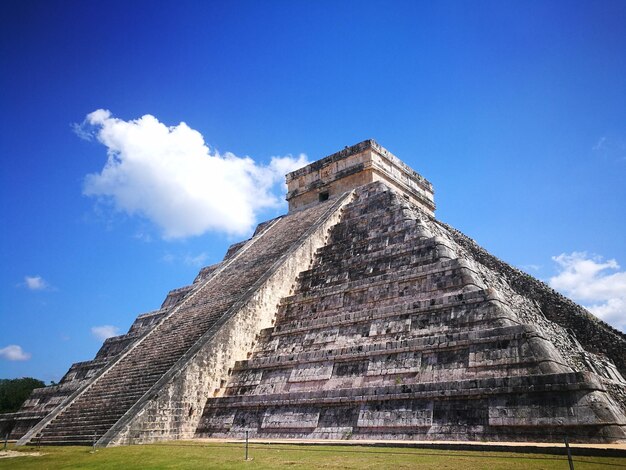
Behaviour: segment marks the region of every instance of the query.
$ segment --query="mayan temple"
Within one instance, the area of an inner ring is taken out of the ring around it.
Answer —
[[[564,435],[578,442],[626,442],[626,336],[539,281],[489,254],[471,239],[435,218],[433,185],[373,140],[367,140],[317,161],[287,175],[289,213],[259,225],[251,238],[231,246],[220,263],[203,268],[191,285],[170,291],[159,310],[139,315],[127,334],[106,340],[94,360],[73,364],[59,384],[34,391],[21,410],[13,415],[13,436],[19,443],[119,445],[199,437],[233,437],[290,438],[535,441],[561,441]]]

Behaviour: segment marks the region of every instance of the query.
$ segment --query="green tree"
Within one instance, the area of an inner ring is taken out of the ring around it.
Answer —
[[[31,393],[33,389],[46,386],[42,380],[26,377],[25,378],[15,379],[0,379],[0,413],[5,413],[14,412],[18,410]]]

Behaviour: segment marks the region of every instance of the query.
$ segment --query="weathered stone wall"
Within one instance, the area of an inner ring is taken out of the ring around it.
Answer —
[[[402,194],[408,201],[419,206],[428,214],[433,215],[435,208],[432,185],[425,179],[376,142],[372,140],[366,140],[288,174],[287,178],[289,210],[293,211],[319,203],[319,195],[323,193],[330,198],[336,197],[354,188],[376,181],[382,181]]]
[[[626,335],[591,314],[579,305],[555,291],[544,283],[498,259],[479,246],[471,239],[457,230],[441,222],[437,222],[448,230],[454,238],[455,242],[470,252],[474,259],[492,270],[505,276],[511,287],[521,295],[534,300],[538,303],[544,315],[550,320],[574,333],[576,338],[586,350],[599,354],[604,354],[614,362],[622,375],[626,376]]]
[[[323,182],[318,180],[308,186],[299,194],[299,189],[295,190],[291,193],[295,196],[290,201],[289,211],[299,210],[309,207],[319,203],[319,194],[323,192],[328,194],[329,199],[335,199],[353,188],[367,184],[373,181],[373,176],[371,168],[366,168],[362,165],[353,167],[352,172],[343,172],[340,179],[327,182]]]

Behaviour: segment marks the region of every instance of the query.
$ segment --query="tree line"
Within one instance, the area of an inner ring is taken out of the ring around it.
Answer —
[[[45,386],[44,382],[35,378],[25,377],[26,378],[12,379],[0,379],[0,413],[8,413],[18,411],[21,406],[35,388],[40,388]]]

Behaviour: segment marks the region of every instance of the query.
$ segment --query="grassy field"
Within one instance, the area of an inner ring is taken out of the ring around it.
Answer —
[[[376,469],[380,468],[405,469],[500,469],[513,470],[520,469],[569,470],[567,459],[563,456],[493,452],[477,452],[398,448],[380,448],[357,446],[315,446],[251,444],[249,450],[250,460],[244,462],[244,451],[242,445],[190,442],[171,443],[98,449],[95,453],[89,447],[31,447],[9,448],[23,452],[39,452],[44,455],[12,458],[0,458],[0,469],[205,469],[209,468],[230,469],[273,469],[281,467],[311,469]],[[575,470],[608,469],[626,469],[626,458],[592,457],[578,457],[574,456]]]

